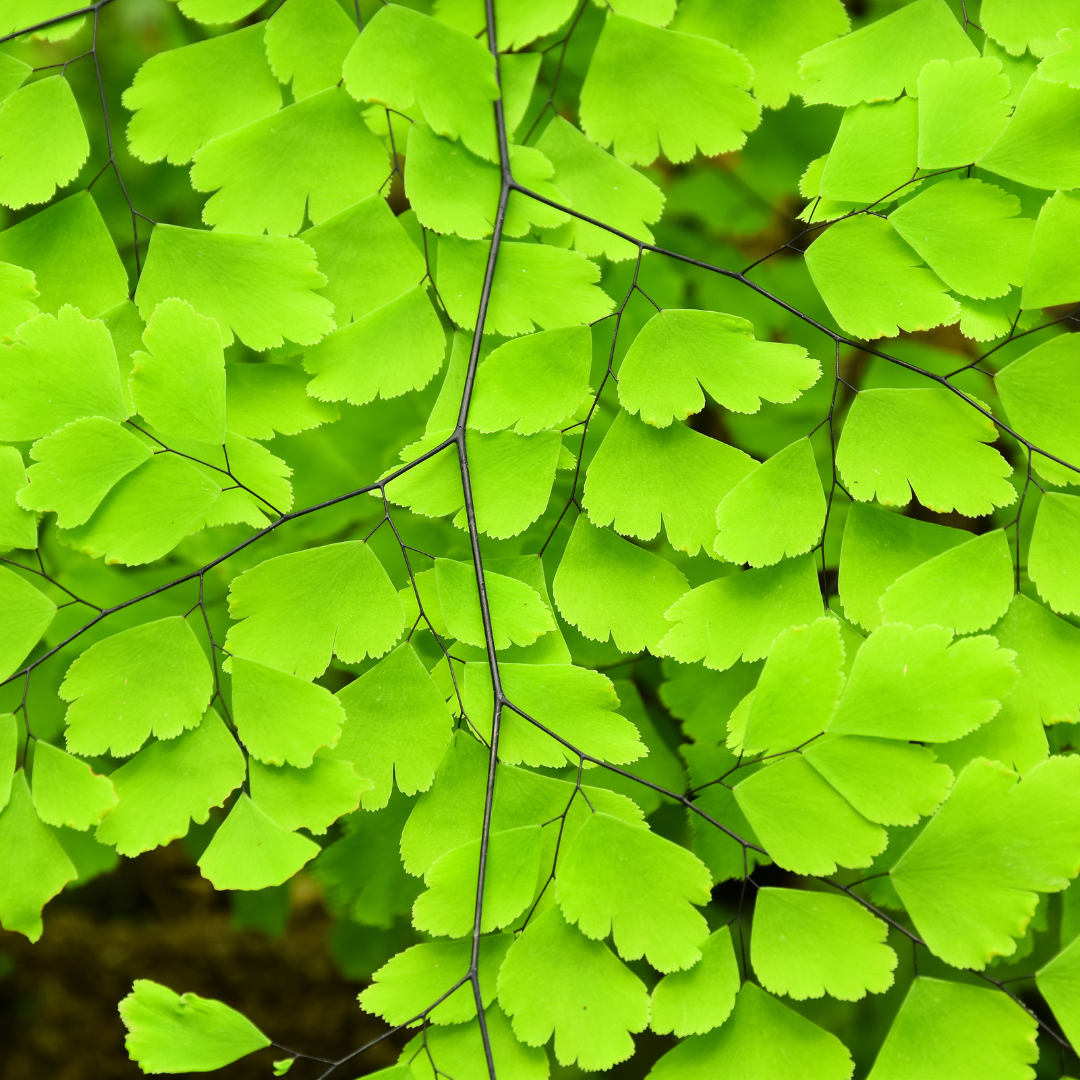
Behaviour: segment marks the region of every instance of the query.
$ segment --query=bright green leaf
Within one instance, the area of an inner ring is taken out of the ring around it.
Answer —
[[[160,301],[173,295],[187,301],[200,313],[215,318],[220,325],[223,345],[231,345],[234,334],[252,349],[260,350],[281,345],[285,337],[302,344],[312,344],[333,328],[330,300],[313,292],[327,281],[316,268],[312,248],[297,238],[220,233],[160,225],[153,232],[136,298],[140,313],[147,319]]]
[[[0,566],[0,651],[0,669],[3,679],[10,675],[38,642],[51,623],[56,611],[55,603],[13,570]]]
[[[575,413],[586,397],[592,354],[591,335],[587,327],[575,326],[544,331],[509,341],[493,350],[478,368],[475,388],[468,415],[469,427],[485,433],[513,427],[516,433],[526,435],[557,426]]]
[[[343,709],[335,697],[325,688],[289,673],[234,655],[231,660],[232,667],[233,713],[238,735],[253,756],[270,765],[288,764],[302,768],[310,766],[317,748],[336,745],[344,718]]]
[[[213,677],[201,647],[189,623],[177,615],[127,629],[90,645],[70,666],[58,693],[68,703],[66,743],[69,751],[84,755],[112,754],[123,758],[137,751],[151,734],[169,740],[200,723],[213,690]]]
[[[766,656],[779,633],[790,626],[807,625],[821,614],[821,597],[812,559],[807,555],[796,559],[783,561],[773,567],[741,572],[709,582],[693,590],[674,605],[666,615],[675,624],[658,646],[660,652],[684,663],[692,663],[704,658],[706,667],[724,670],[741,658],[750,662]]]
[[[273,439],[275,432],[290,436],[339,418],[339,411],[336,406],[318,401],[307,393],[308,381],[301,371],[279,364],[226,364],[226,423],[229,430],[247,438],[264,440]]]
[[[655,314],[634,340],[619,371],[619,401],[630,413],[639,413],[645,422],[661,427],[700,411],[706,404],[702,388],[726,408],[737,412],[756,413],[762,401],[791,402],[820,377],[820,366],[801,346],[754,340],[752,324],[741,318],[714,311],[668,310]]]
[[[95,836],[100,843],[115,846],[120,854],[131,857],[186,835],[191,819],[200,824],[206,823],[211,808],[223,804],[229,794],[245,780],[245,758],[234,737],[211,708],[197,727],[170,740],[151,743],[109,776],[120,803],[98,826]]]
[[[1077,783],[1080,757],[1052,757],[1029,772],[1022,781],[1001,763],[975,759],[959,776],[947,800],[889,872],[891,880],[918,930],[933,952],[952,965],[980,969],[995,955],[1012,956],[1034,913],[1039,892],[1061,891],[1080,865],[1080,788]]]
[[[995,424],[945,388],[921,389],[881,389],[861,391],[850,409],[836,454],[836,463],[849,492],[860,501],[878,500],[887,505],[906,506],[914,494],[923,505],[942,514],[952,510],[971,517],[989,514],[995,506],[1007,506],[1016,500],[1016,490],[1007,480],[1013,469],[996,449],[985,445],[998,439]]]
[[[283,83],[290,83],[294,100],[300,101],[320,91],[334,86],[341,80],[344,61],[357,36],[357,29],[335,0],[287,0],[274,13],[266,24],[265,39],[267,58],[275,76]]]
[[[874,204],[885,201],[910,181],[916,170],[918,131],[918,108],[913,98],[905,97],[894,102],[853,105],[846,110],[820,178],[818,194],[825,199]]]
[[[554,1054],[561,1065],[577,1064],[586,1070],[602,1070],[632,1055],[635,1047],[629,1033],[643,1031],[649,1022],[649,1000],[645,985],[600,942],[591,940],[566,923],[554,905],[535,918],[513,944],[498,975],[499,1004],[511,1016],[515,1037],[531,1046],[543,1046],[555,1032]],[[558,996],[549,992],[554,985],[560,988]]]
[[[309,767],[299,768],[288,765],[277,768],[262,764],[257,760],[249,760],[250,786],[252,801],[281,827],[290,831],[303,828],[315,834],[324,834],[329,826],[340,817],[357,809],[363,792],[371,790],[372,782],[357,775],[349,762],[316,755]]]
[[[669,973],[662,978],[652,992],[650,1027],[659,1034],[673,1033],[679,1037],[694,1034],[702,1034],[720,1025],[726,1020],[734,1005],[740,982],[739,970],[732,944],[731,932],[728,927],[722,927],[701,944],[701,960],[688,970]]]
[[[582,127],[588,137],[605,148],[613,143],[616,156],[627,163],[651,164],[661,152],[674,163],[690,160],[698,149],[708,157],[739,149],[760,121],[760,107],[746,91],[752,80],[752,68],[736,50],[715,40],[654,27],[615,13],[606,22],[581,91],[580,110]],[[685,109],[685,101],[695,102],[693,110]]]
[[[806,262],[814,283],[832,314],[843,329],[856,336],[868,339],[895,336],[899,330],[917,331],[957,321],[960,306],[933,272],[921,266],[918,257],[888,222],[874,216],[857,216],[838,222],[818,237],[806,253]]]
[[[683,573],[660,557],[623,539],[611,530],[594,528],[585,515],[580,515],[565,550],[553,583],[553,592],[561,614],[587,637],[602,641],[612,638],[621,652],[634,654],[648,648],[655,653],[660,639],[671,629],[663,614],[689,590]]]
[[[1031,540],[1028,561],[1028,572],[1043,598],[1055,611],[1071,614],[1080,614],[1080,564],[1074,539],[1080,532],[1080,497],[1047,492],[1041,499]]]
[[[18,89],[0,104],[0,203],[16,210],[30,203],[43,203],[51,199],[57,187],[63,187],[76,178],[89,153],[89,145],[78,106],[67,79],[56,74]]]
[[[218,829],[198,863],[201,873],[219,890],[255,890],[277,885],[289,879],[319,852],[319,845],[297,833],[284,830],[255,805],[246,794],[241,793],[226,819]]]
[[[724,497],[717,510],[719,533],[714,542],[714,550],[727,561],[757,567],[773,565],[786,557],[798,556],[809,550],[819,539],[826,515],[826,503],[814,454],[809,439],[800,439],[771,457],[732,488]]]
[[[452,733],[452,720],[444,699],[411,646],[407,641],[367,672],[340,691],[338,697],[345,711],[345,723],[333,756],[352,762],[358,773],[373,779],[375,787],[362,795],[364,810],[375,810],[387,805],[394,781],[402,792],[409,795],[429,788]]]
[[[139,69],[131,87],[123,93],[123,104],[135,114],[128,125],[128,139],[133,155],[150,163],[165,158],[173,165],[183,164],[212,139],[277,111],[281,104],[280,89],[267,62],[263,38],[265,25],[261,23],[174,50],[156,53]]]
[[[678,422],[661,429],[645,423],[625,411],[620,410],[588,468],[582,504],[595,526],[613,524],[616,532],[648,540],[657,535],[663,522],[670,546],[695,556],[701,547],[710,553],[716,530],[714,509],[731,489],[756,467],[752,458],[734,447],[703,435]]]
[[[1057,192],[1043,204],[1037,220],[1025,277],[1021,305],[1024,309],[1029,309],[1074,302],[1080,298],[1080,274],[1076,262],[1076,250],[1080,236],[1080,194],[1072,192]]]
[[[377,190],[388,177],[390,165],[385,148],[364,124],[359,107],[341,87],[332,87],[312,95],[262,119],[216,138],[196,153],[191,171],[192,186],[198,191],[215,191],[203,208],[203,221],[226,232],[292,235],[300,230],[306,215],[315,225]],[[275,177],[272,184],[265,183],[267,174]]]
[[[6,930],[22,933],[32,942],[36,942],[42,934],[41,910],[45,903],[63,889],[64,885],[77,877],[77,871],[58,841],[38,817],[33,805],[24,772],[20,769],[15,775],[9,800],[0,815],[0,865],[5,866],[5,873],[0,876],[0,924]]]
[[[130,1057],[147,1073],[213,1071],[270,1044],[270,1040],[243,1015],[221,1002],[191,993],[180,995],[157,983],[142,979],[134,981],[133,991],[119,1003],[120,1015],[128,1032],[125,1045]]]
[[[96,775],[88,764],[43,741],[38,741],[35,745],[32,785],[34,807],[42,821],[53,826],[65,826],[83,831],[99,823],[104,816],[116,806],[118,800],[109,777]]]
[[[932,60],[923,67],[918,80],[919,132],[918,149],[918,164],[921,169],[936,169],[971,163],[979,159],[998,139],[1008,122],[1010,109],[1006,100],[1011,86],[999,60],[992,56],[964,58],[952,63],[946,60]]]
[[[230,615],[242,621],[230,628],[226,644],[228,651],[309,680],[322,674],[335,654],[347,664],[382,655],[392,647],[403,629],[404,614],[401,602],[378,558],[364,542],[352,541],[298,551],[267,560],[234,579],[230,591]]]

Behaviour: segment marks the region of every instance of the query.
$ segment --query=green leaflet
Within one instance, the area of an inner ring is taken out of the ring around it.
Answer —
[[[1057,192],[1043,204],[1037,220],[1020,303],[1027,309],[1072,302],[1080,295],[1080,279],[1073,256],[1072,246],[1080,229],[1080,197],[1071,192]]]
[[[1035,77],[1028,81],[1004,132],[978,162],[980,167],[1034,188],[1066,190],[1080,185],[1080,149],[1068,133],[1080,117],[1080,89]]]
[[[57,187],[64,187],[76,177],[89,152],[89,145],[76,100],[66,79],[61,76],[54,75],[16,90],[0,104],[0,203],[16,210],[30,203],[43,203],[51,199]]]
[[[634,340],[619,372],[619,398],[623,407],[659,428],[700,411],[705,403],[702,387],[723,406],[737,412],[755,413],[762,401],[792,402],[820,377],[820,365],[798,345],[754,341],[752,325],[739,317],[711,311],[669,310],[655,314]]]
[[[313,292],[327,281],[316,268],[312,248],[297,238],[207,232],[164,225],[155,228],[135,298],[141,315],[147,319],[162,300],[173,295],[187,301],[200,313],[218,320],[224,345],[230,345],[236,336],[251,348],[259,350],[281,345],[285,337],[304,345],[312,344],[333,329],[330,300]]]
[[[215,192],[203,208],[203,221],[223,231],[291,235],[300,230],[306,215],[315,225],[378,189],[390,172],[386,150],[364,123],[359,107],[342,88],[331,86],[262,119],[217,138],[196,153],[190,176],[195,190]],[[275,178],[272,186],[265,183],[267,172]]]
[[[960,306],[933,272],[919,265],[919,259],[888,222],[872,216],[857,216],[837,223],[817,238],[806,253],[806,263],[816,287],[841,328],[863,339],[895,336],[899,330],[922,330],[956,321]]]
[[[426,1035],[418,1035],[405,1046],[400,1061],[411,1062],[409,1075],[399,1080],[440,1080],[444,1070],[451,1070],[450,1075],[464,1077],[482,1077],[488,1068],[484,1045],[478,1021],[474,1020],[469,1023],[453,1027],[439,1027]],[[499,1007],[493,1006],[485,1010],[486,1028],[497,1073],[523,1080],[547,1080],[549,1073],[548,1057],[543,1049],[524,1046],[515,1038],[509,1021]],[[388,1076],[385,1080],[398,1080],[395,1076]]]
[[[289,764],[301,768],[310,767],[315,751],[321,747],[334,745],[338,740],[344,715],[341,705],[328,690],[289,673],[234,655],[231,660],[234,720],[239,737],[254,757],[271,765]]]
[[[581,91],[580,114],[585,135],[603,147],[614,145],[615,156],[628,163],[651,164],[661,152],[675,163],[691,159],[699,148],[707,157],[739,149],[760,121],[760,106],[745,92],[752,79],[752,68],[737,51],[714,40],[657,28],[615,13],[606,22]],[[697,105],[690,113],[680,103],[692,99]]]
[[[502,711],[502,730],[499,748],[500,759],[510,764],[561,766],[564,761],[577,762],[576,750],[619,765],[633,761],[647,753],[632,722],[612,712],[619,705],[609,679],[597,672],[564,664],[501,664],[502,689],[515,707],[576,748],[572,750],[506,706]],[[473,663],[466,665],[464,696],[466,713],[481,736],[491,731],[493,709],[490,671],[487,664]]]
[[[806,747],[803,754],[814,768],[868,820],[887,825],[915,825],[920,817],[932,814],[946,796],[954,778],[948,766],[935,763],[935,753],[928,748],[901,741],[861,736],[828,735]]]
[[[120,1015],[128,1032],[125,1042],[128,1053],[144,1072],[155,1073],[166,1072],[213,1071],[270,1044],[270,1040],[240,1013],[219,1001],[203,998],[191,992],[180,995],[161,985],[144,979],[135,980],[132,992],[119,1003]]]
[[[611,932],[619,954],[630,961],[645,955],[651,965],[664,972],[692,967],[702,957],[698,947],[709,934],[704,918],[691,905],[708,903],[712,881],[706,867],[693,854],[648,830],[602,813],[592,814],[560,857],[555,896],[565,918],[589,937],[603,941]]]
[[[60,533],[59,538],[64,544],[95,557],[105,557],[107,562],[134,565],[151,562],[168,553],[186,536],[201,529],[222,490],[194,465],[179,457],[161,452],[150,458],[113,486],[87,521]]]
[[[912,983],[869,1075],[870,1080],[946,1080],[981,1077],[1009,1080],[1026,1080],[1035,1074],[1025,1066],[1037,1061],[1036,1022],[1021,1006],[997,990],[921,977]]]
[[[374,973],[371,985],[360,994],[361,1007],[395,1025],[414,1020],[457,983],[463,981],[469,967],[471,941],[423,943],[404,950]],[[479,979],[485,1009],[495,998],[495,982],[500,967],[513,940],[511,936],[499,934],[483,938],[480,946]],[[449,995],[429,1013],[430,1022],[438,1025],[463,1023],[477,1016],[473,989],[467,983]]]
[[[466,440],[478,529],[492,537],[503,538],[520,534],[543,513],[548,504],[562,445],[558,432],[546,431],[530,436],[521,436],[509,431],[486,434],[469,431]],[[387,484],[386,495],[390,502],[411,507],[415,513],[433,517],[455,514],[454,525],[465,528],[464,500],[458,457],[451,447]],[[435,431],[400,451],[402,460],[411,461],[440,444],[452,432]]]
[[[370,655],[378,658],[392,647],[403,629],[404,614],[401,602],[377,557],[364,542],[351,541],[298,551],[268,560],[236,577],[230,587],[229,608],[231,617],[242,621],[230,628],[225,647],[231,652],[309,680],[323,673],[334,655],[349,664]]]
[[[511,1016],[515,1037],[531,1046],[543,1046],[555,1032],[554,1053],[561,1066],[576,1063],[586,1070],[602,1070],[631,1056],[635,1047],[629,1033],[645,1030],[649,1016],[649,1000],[645,985],[600,942],[589,939],[564,921],[557,907],[552,906],[535,918],[511,946],[498,976],[499,1005]],[[546,990],[557,985],[562,991],[557,997]]]
[[[918,112],[915,100],[907,97],[894,102],[854,105],[846,110],[819,180],[819,195],[830,200],[875,204],[885,201],[910,181],[916,170],[918,130]]]
[[[13,570],[0,566],[0,658],[0,670],[5,678],[13,672],[37,643],[50,625],[56,612],[56,604]]]
[[[71,422],[53,434],[37,441],[31,448],[30,456],[36,463],[25,472],[28,485],[16,493],[19,505],[39,512],[56,511],[58,527],[68,529],[85,523],[114,485],[148,459],[152,448],[114,420],[93,416]]]
[[[659,1034],[672,1032],[680,1037],[692,1034],[702,1034],[722,1024],[727,1018],[735,1003],[740,980],[729,928],[723,927],[705,939],[701,946],[701,959],[688,970],[669,973],[662,978],[652,992],[650,1027]]]
[[[124,301],[128,292],[127,275],[105,224],[90,193],[81,192],[60,201],[0,233],[0,259],[27,269],[34,274],[39,296],[34,300],[41,311],[55,314],[64,305],[73,305],[92,318]]]
[[[53,834],[40,820],[34,808],[24,771],[20,769],[14,775],[9,800],[0,814],[0,864],[6,867],[18,866],[18,873],[6,872],[0,877],[0,924],[6,930],[22,933],[34,943],[42,934],[41,908],[69,882],[77,877],[76,869]]]
[[[998,648],[996,639],[988,635],[952,641],[951,631],[933,624],[918,629],[900,623],[886,625],[873,632],[859,650],[842,698],[826,729],[830,732],[943,743],[960,737],[993,717],[1016,679],[1012,650]]]
[[[672,29],[714,38],[731,45],[744,55],[753,67],[753,96],[767,108],[780,109],[787,103],[789,95],[802,93],[804,85],[798,71],[799,58],[806,52],[847,32],[850,24],[847,13],[837,0],[763,0],[742,0],[715,6],[707,0],[683,0]]]
[[[813,450],[808,439],[802,439],[784,448],[745,477],[726,494],[719,505],[716,516],[719,533],[713,544],[714,549],[725,561],[758,567],[776,564],[783,558],[802,555],[817,542],[825,522],[826,503]]]
[[[1010,89],[1009,77],[1003,73],[1001,61],[992,56],[959,58],[954,64],[946,60],[932,60],[923,67],[918,77],[918,164],[921,169],[937,169],[976,161],[995,143],[1008,123],[1009,106],[1006,100]]]
[[[197,727],[168,740],[151,743],[110,775],[119,803],[97,827],[96,838],[100,843],[115,846],[119,853],[131,857],[186,835],[191,820],[204,825],[212,807],[221,805],[245,777],[245,758],[235,740],[214,710],[210,708]]]
[[[511,643],[524,646],[532,644],[537,638],[556,628],[549,609],[536,590],[521,581],[500,574],[486,573],[485,580],[496,650],[506,649]],[[481,648],[485,643],[481,609],[473,567],[468,563],[436,558],[434,567],[441,611],[451,637]]]
[[[835,873],[837,866],[866,867],[885,848],[888,838],[885,830],[865,819],[842,797],[799,755],[785,757],[740,781],[734,788],[735,799],[766,850],[779,866],[800,874],[821,876]]]
[[[757,891],[750,956],[755,972],[767,990],[800,1000],[828,995],[845,1000],[860,1000],[867,992],[882,993],[892,984],[897,955],[884,943],[889,927],[846,896],[790,889],[764,888]]]
[[[20,734],[18,721],[12,713],[0,714],[0,810],[7,805],[11,793],[12,779],[19,749]]]
[[[281,101],[280,90],[267,62],[263,39],[264,24],[258,24],[154,56],[140,68],[131,87],[123,93],[123,104],[135,114],[128,124],[128,142],[133,154],[145,162],[168,160],[171,164],[182,165],[211,140],[279,110]]]
[[[1080,524],[1080,497],[1047,492],[1041,499],[1029,550],[1028,572],[1043,598],[1055,611],[1071,614],[1080,614],[1080,568],[1071,539]]]
[[[520,49],[536,38],[546,35],[560,28],[574,12],[574,3],[570,0],[496,0],[495,6],[498,50]],[[434,7],[435,17],[472,35],[478,34],[485,26],[484,0],[436,0]]]
[[[178,6],[186,17],[199,22],[211,24],[219,24],[235,22],[252,13],[259,5],[252,0],[178,0]]]
[[[375,786],[362,795],[364,810],[375,810],[387,805],[394,781],[405,795],[429,788],[452,732],[452,719],[444,699],[411,645],[406,641],[381,662],[340,691],[338,698],[345,712],[345,724],[332,756],[352,762],[359,775],[372,777]]]
[[[436,135],[425,123],[414,123],[409,130],[407,157],[406,192],[421,224],[439,233],[454,233],[465,238],[478,240],[492,234],[499,195],[500,175],[498,166],[473,153],[462,144]],[[555,169],[539,149],[515,145],[511,151],[511,166],[515,179],[526,187],[555,202],[563,202],[562,193],[550,182]],[[528,234],[532,225],[549,229],[568,220],[566,214],[514,191],[510,196],[504,223],[504,235],[516,237]]]
[[[747,1080],[766,1080],[783,1075],[797,1075],[808,1080],[846,1080],[852,1073],[852,1062],[846,1047],[834,1036],[784,1005],[752,983],[746,982],[740,990],[732,1014],[723,1025],[706,1034],[692,1036],[665,1054],[648,1075],[648,1080],[688,1080],[700,1076],[738,1076]]]
[[[334,331],[305,353],[304,368],[315,376],[308,385],[308,394],[325,401],[347,400],[352,404],[364,404],[378,396],[389,399],[424,387],[441,368],[446,346],[442,325],[423,287],[416,286],[389,303]]]
[[[1029,48],[1035,56],[1044,56],[1060,47],[1055,38],[1059,18],[1066,22],[1075,13],[1070,0],[1060,4],[1044,0],[1016,9],[1003,0],[986,0],[979,18],[987,23],[986,32],[998,41],[1013,55],[1019,55]]]
[[[486,933],[509,925],[525,912],[534,898],[539,884],[543,839],[540,826],[535,825],[490,833],[485,879],[481,932]],[[474,924],[481,842],[474,840],[441,856],[426,873],[425,882],[429,887],[413,904],[413,925],[428,934],[461,937],[470,933]]]
[[[1052,1009],[1055,1017],[1070,1040],[1076,1037],[1078,1020],[1080,1016],[1080,985],[1078,981],[1077,960],[1078,950],[1075,940],[1038,971],[1036,978],[1038,989]]]
[[[608,430],[587,471],[582,504],[595,526],[613,525],[617,532],[650,541],[660,530],[662,519],[670,546],[694,555],[702,548],[711,553],[716,531],[714,508],[734,486],[756,467],[752,458],[728,444],[708,438],[678,422],[659,429],[621,410]]]
[[[608,314],[615,304],[598,286],[600,268],[579,253],[543,244],[507,241],[501,244],[492,287],[491,302],[484,331],[510,337],[531,333],[535,326],[545,330],[591,322]],[[437,287],[451,319],[462,330],[474,329],[490,242],[465,240],[445,235],[438,243]]]
[[[911,4],[848,35],[822,45],[805,54],[800,62],[800,73],[808,85],[803,97],[807,104],[826,102],[846,106],[896,98],[906,89],[910,96],[916,96],[918,78],[926,63],[938,59],[954,61],[978,55],[944,0],[917,0]]]
[[[612,638],[621,652],[632,654],[647,648],[654,652],[670,627],[663,614],[688,591],[687,581],[680,571],[663,559],[624,540],[611,530],[594,528],[584,514],[576,522],[553,583],[553,592],[561,614],[587,636],[602,641]]]
[[[437,134],[460,140],[472,151],[489,160],[498,160],[491,104],[499,95],[492,59],[483,43],[458,30],[399,5],[388,5],[376,12],[352,47],[344,63],[345,88],[358,100],[378,102],[404,112],[416,103],[428,124]],[[443,80],[446,70],[456,73],[452,85]]]
[[[875,497],[887,505],[906,506],[913,493],[923,505],[942,513],[953,509],[969,517],[989,514],[995,506],[1010,505],[1016,498],[1016,491],[1006,479],[1012,472],[1011,466],[994,448],[980,444],[993,442],[998,436],[994,423],[945,388],[922,389],[883,389],[862,391],[851,406],[835,458],[845,484],[856,499],[867,502]]]
[[[1029,219],[1016,217],[1020,210],[1020,200],[996,187],[977,180],[945,180],[916,195],[888,216],[890,223],[953,291],[978,298],[1001,296],[1008,292],[1010,285],[1023,283],[1034,226]]]
[[[21,267],[8,263],[0,263],[0,334],[6,340],[10,340],[20,325],[39,312],[38,306],[34,301],[39,295],[32,272]]]
[[[747,749],[775,751],[791,750],[820,734],[825,728],[839,700],[844,681],[843,671],[844,651],[839,624],[835,618],[820,617],[806,627],[794,627],[783,631],[774,642],[753,694],[742,742]]]
[[[1058,39],[1065,44],[1065,48],[1046,56],[1039,66],[1039,76],[1048,82],[1063,82],[1075,88],[1080,86],[1080,70],[1078,66],[1077,33],[1069,29],[1060,29],[1057,34]],[[1053,45],[1057,49],[1057,42]]]
[[[108,752],[120,758],[136,752],[151,734],[168,740],[198,725],[211,698],[213,678],[202,649],[189,623],[177,615],[128,629],[91,645],[71,664],[58,693],[68,702],[66,742],[68,750],[82,755],[98,755]]]
[[[790,626],[804,625],[816,619],[821,611],[821,600],[812,559],[807,555],[762,569],[746,571],[717,579],[696,588],[674,604],[666,615],[674,624],[658,647],[660,652],[684,663],[693,663],[704,658],[706,667],[724,670],[740,659],[751,661],[765,657],[779,633]]]
[[[329,826],[340,817],[357,809],[363,793],[371,789],[372,781],[358,776],[349,762],[336,760],[316,754],[309,767],[298,768],[288,765],[277,768],[261,764],[257,759],[248,761],[252,802],[286,830],[305,828],[314,834],[324,834]]]
[[[948,550],[971,540],[971,533],[921,521],[896,513],[889,513],[870,503],[855,503],[849,508],[841,551],[839,586],[845,615],[867,630],[873,630],[884,622],[880,601],[886,589],[901,576]]]
[[[268,61],[275,76],[283,83],[291,83],[293,98],[300,101],[337,84],[341,80],[344,61],[357,35],[357,29],[334,0],[287,0],[274,13],[266,24],[265,44]]]
[[[308,381],[299,370],[279,364],[226,364],[226,417],[229,430],[248,439],[272,440],[276,432],[290,436],[339,418],[339,411],[336,406],[318,401],[307,394]]]
[[[44,823],[58,827],[65,826],[83,831],[98,823],[118,802],[110,778],[95,774],[89,765],[45,742],[39,740],[35,745],[32,781],[32,793],[35,810]]]
[[[149,320],[142,338],[148,351],[134,353],[130,386],[134,405],[144,419],[166,436],[216,443],[224,442],[226,417],[226,377],[220,330],[215,320],[201,316],[187,302],[168,298],[158,305]]]
[[[1013,595],[1013,567],[1008,541],[1003,530],[994,530],[942,552],[903,574],[887,588],[878,601],[886,623],[906,623],[916,628],[932,624],[944,626],[961,635],[988,629],[1007,611]]]
[[[575,326],[544,331],[509,341],[493,350],[480,365],[468,416],[468,426],[485,433],[512,427],[517,434],[528,435],[560,425],[574,414],[586,399],[592,354],[591,334],[586,326]]]
[[[725,740],[727,720],[735,706],[753,689],[761,670],[761,664],[738,664],[724,671],[713,671],[702,666],[688,666],[666,659],[662,669],[668,680],[659,687],[659,698],[671,714],[683,721],[683,731],[695,741],[717,743]]]
[[[320,851],[318,844],[294,832],[288,832],[267,816],[245,793],[241,793],[198,862],[202,874],[218,889],[256,890],[280,884],[289,879]]]
[[[2,446],[0,450],[0,550],[15,548],[32,549],[38,547],[37,518],[33,512],[24,509],[18,497],[27,482],[27,473],[21,453],[14,446]]]
[[[1078,761],[1071,757],[1054,757],[1033,768],[1019,784],[1017,775],[998,763],[977,758],[960,774],[948,799],[890,871],[890,878],[921,935],[937,955],[953,966],[983,968],[993,955],[1011,956],[1035,911],[1037,893],[1063,890],[1080,864],[1074,821],[1080,822],[1080,805],[1075,797]]]
[[[555,116],[545,129],[536,147],[554,165],[556,186],[561,195],[560,201],[586,216],[600,220],[635,238],[651,243],[654,236],[647,226],[658,220],[663,210],[665,195],[655,184],[614,156],[605,152],[561,116]],[[633,258],[638,250],[627,240],[578,218],[571,218],[565,232],[577,250],[588,256],[606,255],[610,260]]]
[[[374,194],[343,210],[303,233],[301,238],[315,250],[319,266],[327,281],[318,292],[333,303],[336,323],[340,328],[388,304],[416,286],[426,273],[424,256],[411,241],[407,232],[380,195]]]
[[[1050,454],[1073,464],[1080,458],[1080,439],[1074,426],[1069,424],[1063,412],[1080,400],[1080,371],[1075,360],[1080,354],[1080,342],[1073,342],[1071,335],[1063,335],[1045,342],[1006,366],[996,375],[995,384],[1013,428]],[[1074,483],[1078,475],[1075,469],[1069,468],[1041,453],[1031,453],[1032,466],[1051,483],[1061,486]]]
[[[96,415],[116,420],[125,420],[127,413],[121,392],[116,356],[112,341],[103,323],[86,319],[75,308],[65,305],[56,316],[42,313],[21,324],[11,345],[0,346],[0,368],[6,391],[0,402],[0,436],[11,442],[38,439],[83,416]]]

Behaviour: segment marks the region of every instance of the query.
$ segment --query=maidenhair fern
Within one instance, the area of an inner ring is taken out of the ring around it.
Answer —
[[[131,0],[68,9],[56,0],[30,0],[0,16],[0,202],[14,212],[0,236],[0,770],[0,921],[36,941],[45,904],[61,890],[198,828],[201,872],[216,889],[268,896],[301,871],[317,880],[338,923],[336,955],[370,982],[358,999],[405,1047],[386,1080],[542,1080],[557,1065],[601,1072],[629,1058],[646,1027],[667,1039],[651,1080],[848,1080],[856,1066],[873,1080],[1019,1080],[1080,1038],[1080,947],[1076,943],[1080,849],[1080,548],[1080,3],[916,0],[852,26],[841,0],[460,0],[342,7],[329,0],[234,0],[179,0],[177,42],[146,60],[123,95],[131,158],[187,171],[203,216],[152,222],[125,183],[99,28]],[[140,979],[120,1005],[130,1056],[148,1074],[212,1071],[273,1042],[230,1005]],[[323,1080],[364,1070],[363,1046],[335,1062],[313,1047],[269,1050],[278,1076],[299,1061]],[[858,1002],[891,992],[890,1028],[869,1047],[859,1006],[806,1007],[807,998]],[[130,226],[121,257],[98,203],[102,172],[118,183]]]

